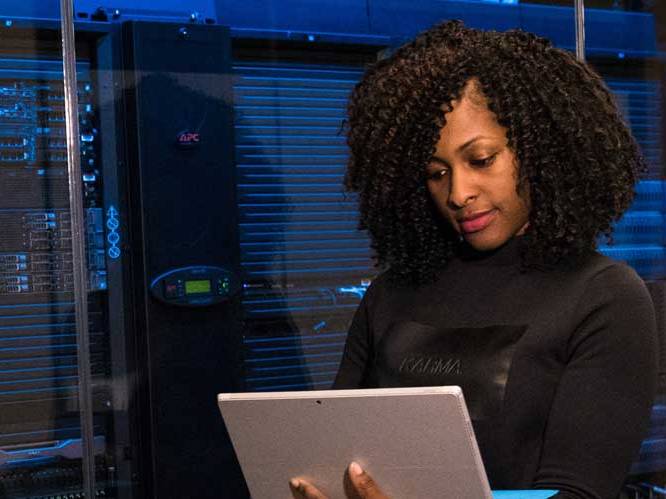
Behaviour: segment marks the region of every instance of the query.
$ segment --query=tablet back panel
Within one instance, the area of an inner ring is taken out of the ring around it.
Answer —
[[[221,394],[217,399],[253,499],[291,498],[288,482],[291,477],[305,477],[332,499],[344,498],[343,479],[347,464],[354,460],[360,463],[375,479],[389,496],[415,498],[452,497],[459,499],[479,499],[492,497],[461,391],[458,387],[436,387],[365,390],[353,390],[235,394]]]

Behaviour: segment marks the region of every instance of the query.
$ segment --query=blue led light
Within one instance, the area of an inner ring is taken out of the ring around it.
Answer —
[[[337,288],[336,292],[337,291],[342,294],[346,294],[346,293],[355,295],[359,298],[363,298],[364,295],[367,289],[367,286],[351,286],[349,287],[343,287]]]
[[[62,449],[72,444],[74,441],[73,439],[69,439],[61,442],[51,447],[33,448],[29,450],[30,453],[34,453]],[[21,449],[16,451],[0,451],[1,452],[7,454],[23,454],[27,451]]]
[[[107,255],[112,259],[118,259],[121,255],[121,251],[119,246],[120,240],[120,235],[118,231],[120,225],[119,218],[119,212],[114,206],[110,206],[107,211],[106,216],[107,240],[108,244]]]

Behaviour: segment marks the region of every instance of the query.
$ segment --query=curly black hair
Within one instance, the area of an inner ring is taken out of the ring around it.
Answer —
[[[426,172],[452,101],[460,98],[467,83],[473,80],[500,124],[507,129],[508,143],[518,161],[517,192],[529,192],[530,211],[523,262],[525,266],[546,266],[573,262],[595,250],[599,234],[611,235],[611,224],[621,217],[632,201],[638,175],[646,169],[643,158],[611,94],[598,74],[567,51],[553,47],[549,40],[518,30],[505,32],[481,31],[465,27],[460,21],[449,21],[431,28],[370,68],[355,88],[348,107],[347,137],[350,153],[344,187],[359,194],[360,228],[369,230],[378,266],[391,268],[394,275],[416,283],[432,280],[436,269],[451,258],[459,244],[459,238],[438,213],[427,191]]]

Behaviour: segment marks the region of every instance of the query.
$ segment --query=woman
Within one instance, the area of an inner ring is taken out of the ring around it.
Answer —
[[[595,252],[597,238],[609,232],[632,201],[637,175],[644,167],[638,148],[605,85],[593,70],[545,40],[524,32],[481,32],[450,22],[434,27],[370,70],[354,91],[349,108],[350,159],[346,179],[348,188],[359,193],[361,226],[369,231],[382,273],[368,289],[351,326],[335,388],[459,385],[463,388],[490,482],[493,489],[558,489],[560,498],[616,498],[647,427],[656,383],[656,339],[654,311],[644,284],[632,269]],[[367,475],[352,465],[349,475],[360,497],[383,497]],[[296,479],[291,486],[295,497],[322,497],[313,485]]]

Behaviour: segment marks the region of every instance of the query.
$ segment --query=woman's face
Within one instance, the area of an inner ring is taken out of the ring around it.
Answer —
[[[517,194],[517,163],[514,153],[508,146],[505,128],[499,125],[494,115],[488,108],[483,97],[468,84],[460,100],[452,102],[452,110],[445,115],[446,125],[442,128],[435,153],[427,168],[427,183],[428,189],[440,213],[463,238],[476,250],[485,251],[497,248],[513,237],[524,232],[528,224],[529,206],[528,196]]]

